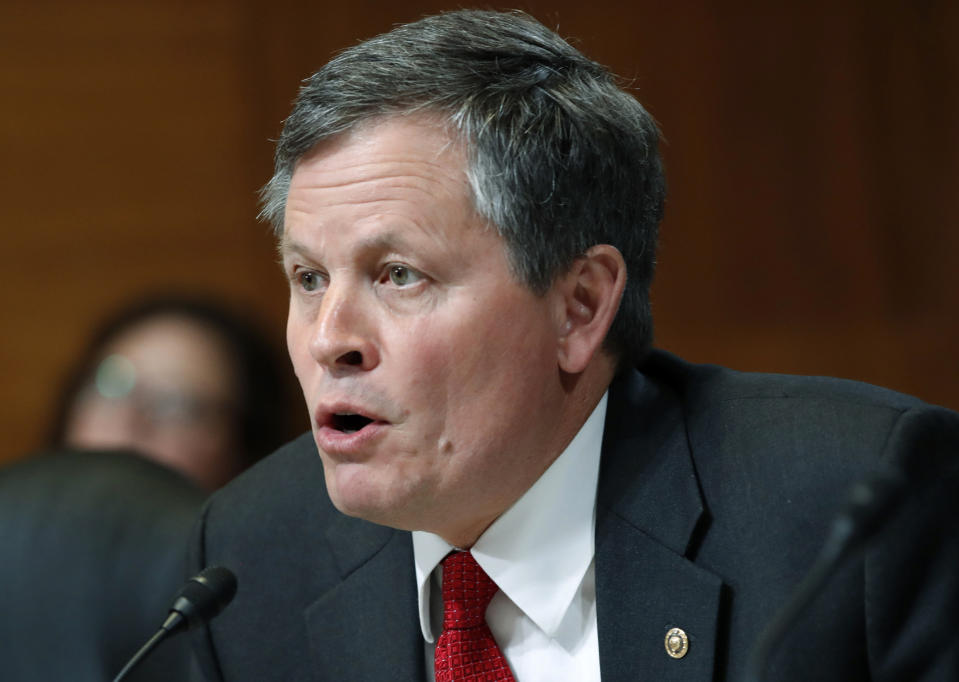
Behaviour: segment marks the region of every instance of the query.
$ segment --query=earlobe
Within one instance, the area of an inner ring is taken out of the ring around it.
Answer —
[[[562,322],[560,329],[558,362],[561,370],[571,374],[577,374],[583,372],[600,349],[617,312],[626,281],[626,266],[621,254],[615,247],[605,244],[593,246],[577,259],[559,283],[563,303]]]

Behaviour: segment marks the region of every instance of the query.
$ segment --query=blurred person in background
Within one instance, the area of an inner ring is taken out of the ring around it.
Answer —
[[[292,398],[290,365],[251,319],[212,299],[167,294],[137,301],[117,311],[98,328],[70,374],[54,416],[51,445],[99,449],[130,448],[183,474],[208,491],[216,489],[297,432],[292,417],[303,411]]]

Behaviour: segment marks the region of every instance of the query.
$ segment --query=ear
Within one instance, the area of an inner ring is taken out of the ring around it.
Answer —
[[[561,301],[558,353],[559,368],[565,372],[575,374],[583,372],[600,349],[618,310],[626,281],[626,266],[620,251],[609,244],[599,244],[592,247],[575,260],[568,272],[561,276],[556,284]]]

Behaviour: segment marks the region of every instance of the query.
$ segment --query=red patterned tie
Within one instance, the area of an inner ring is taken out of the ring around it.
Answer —
[[[443,631],[437,642],[435,650],[435,682],[461,682],[514,681],[514,677],[485,620],[486,609],[498,588],[467,550],[450,554],[443,562],[442,592],[444,607]]]

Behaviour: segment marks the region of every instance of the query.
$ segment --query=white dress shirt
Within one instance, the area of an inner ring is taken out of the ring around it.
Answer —
[[[487,622],[518,682],[573,680],[579,682],[600,681],[600,676],[593,564],[596,494],[607,399],[605,394],[574,439],[533,486],[489,527],[470,549],[475,559],[500,589],[487,609]],[[412,534],[422,633],[426,643],[428,679],[433,680],[433,650],[442,628],[441,561],[454,548],[435,534],[416,530]]]

